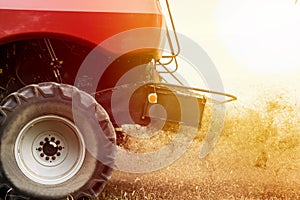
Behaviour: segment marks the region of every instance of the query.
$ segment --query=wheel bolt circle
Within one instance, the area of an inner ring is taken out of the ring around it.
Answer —
[[[59,146],[61,143],[61,141],[57,138],[55,136],[51,136],[51,134],[50,134],[44,138],[44,140],[39,142],[39,144],[40,146],[35,149],[40,152],[40,157],[45,159],[45,160],[50,162],[57,160],[57,156],[58,157],[62,156],[62,154],[63,153],[59,152],[65,148],[63,146]]]

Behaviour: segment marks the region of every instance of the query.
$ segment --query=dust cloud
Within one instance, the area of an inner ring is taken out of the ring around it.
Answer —
[[[267,92],[255,98],[256,100],[246,105],[238,101],[228,104],[225,123],[219,141],[211,153],[203,159],[199,159],[199,151],[211,121],[211,110],[208,104],[205,111],[201,129],[197,133],[188,151],[178,160],[168,167],[149,174],[132,174],[116,171],[99,199],[161,199],[165,200],[172,199],[188,199],[192,200],[199,199],[300,199],[300,119],[299,114],[300,108],[296,101],[291,101],[289,93],[276,91],[271,93]],[[144,152],[158,149],[170,142],[176,133],[176,126],[169,126],[167,130],[161,131],[147,141],[133,138],[127,138],[124,148],[137,152]],[[192,131],[195,130],[190,127],[186,127]]]

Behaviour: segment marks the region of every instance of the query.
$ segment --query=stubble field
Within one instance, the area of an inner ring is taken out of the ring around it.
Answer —
[[[225,123],[219,140],[216,146],[208,156],[203,159],[199,159],[199,152],[204,138],[211,121],[209,107],[205,112],[202,125],[187,152],[179,159],[171,165],[155,172],[144,174],[135,174],[115,171],[112,178],[105,188],[99,199],[132,200],[146,199],[157,200],[177,200],[226,199],[300,199],[300,126],[299,107],[285,100],[284,96],[278,95],[255,104],[250,108],[237,103],[231,103],[227,109]],[[175,134],[172,130],[162,132],[147,141],[133,138],[127,139],[124,146],[132,151],[149,151],[158,149],[170,142]],[[187,130],[195,131],[187,126]]]

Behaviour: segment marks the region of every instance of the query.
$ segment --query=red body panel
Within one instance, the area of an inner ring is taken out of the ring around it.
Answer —
[[[58,34],[67,35],[92,42],[97,44],[107,38],[124,31],[144,27],[162,27],[162,20],[160,15],[148,14],[109,13],[83,12],[49,11],[28,11],[6,10],[0,10],[0,19],[8,18],[8,20],[4,20],[0,23],[1,25],[0,33],[1,43],[5,42],[5,37],[24,37],[21,35],[30,35],[38,33],[43,34]]]
[[[138,28],[151,27],[161,28],[163,25],[163,17],[158,6],[158,0],[113,0],[109,1],[105,0],[91,0],[87,1],[77,0],[70,1],[70,0],[63,1],[53,0],[49,1],[33,0],[12,0],[8,1],[4,0],[0,0],[0,44],[2,44],[18,40],[37,37],[37,33],[41,37],[50,37],[54,34],[59,37],[66,37],[75,38],[95,44],[98,44],[108,38],[124,31]],[[157,41],[162,38],[156,38]]]

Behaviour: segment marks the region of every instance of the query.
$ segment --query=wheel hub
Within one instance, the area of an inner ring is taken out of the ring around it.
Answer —
[[[80,132],[70,120],[54,115],[49,115],[45,116],[39,117],[29,122],[21,131],[16,141],[15,150],[15,154],[16,160],[23,174],[33,181],[43,184],[50,185],[62,183],[68,180],[78,172],[82,165],[85,154],[85,146],[83,138]]]
[[[33,144],[33,146],[34,158],[41,164],[47,166],[53,166],[59,164],[66,158],[68,150],[65,146],[66,146],[66,139],[60,134],[56,132],[51,131],[40,134],[37,138],[36,138]]]
[[[56,143],[51,141],[47,141],[43,146],[43,148],[42,148],[44,153],[48,156],[52,156],[56,155],[56,154],[58,151],[58,147]]]

